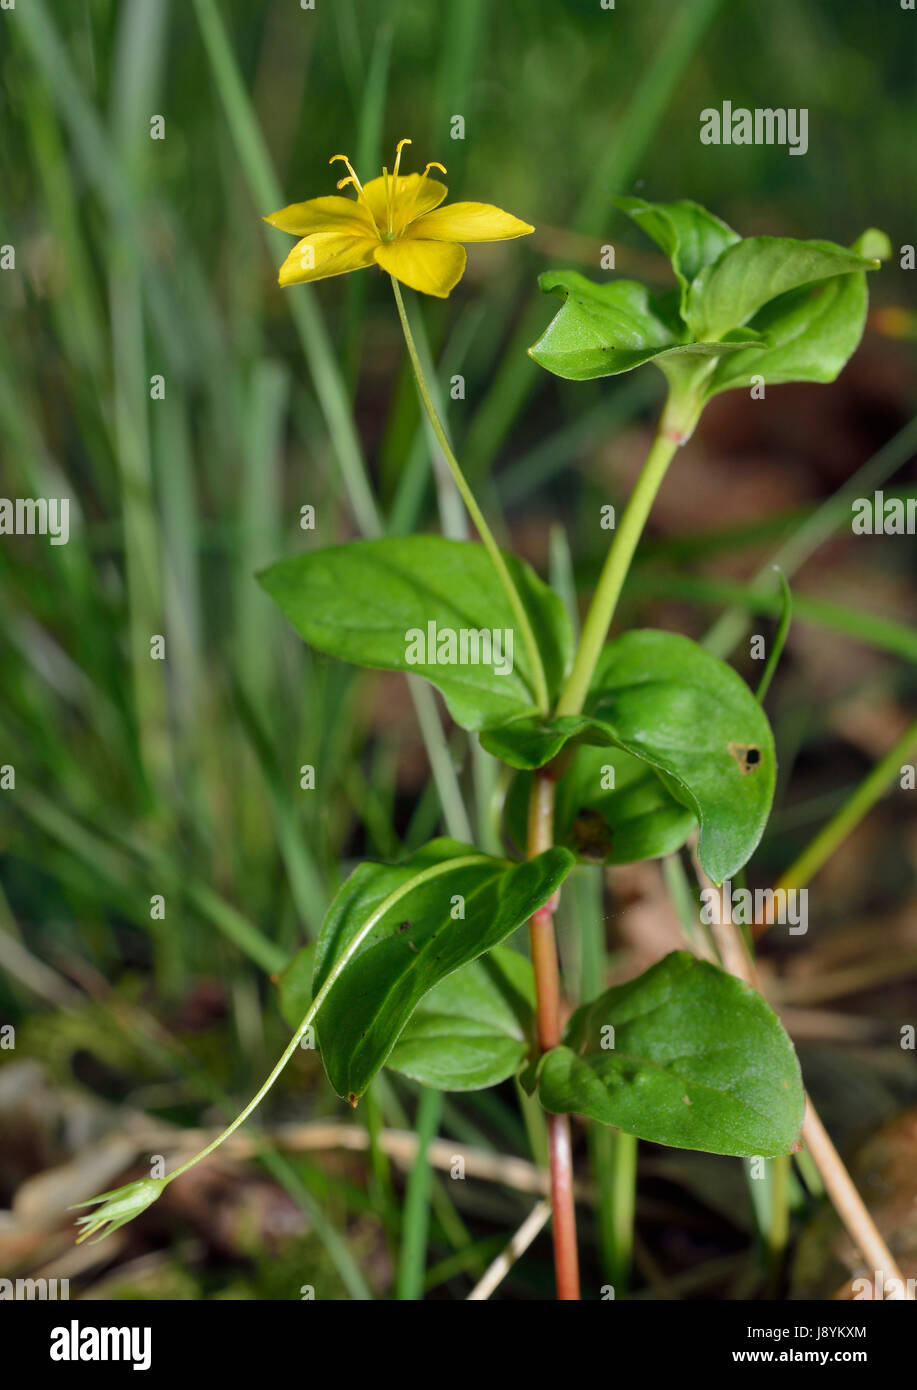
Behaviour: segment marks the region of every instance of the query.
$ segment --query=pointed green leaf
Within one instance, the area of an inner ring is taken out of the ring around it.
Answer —
[[[315,942],[300,949],[281,973],[277,982],[279,990],[279,1006],[283,1017],[292,1029],[296,1029],[304,1018],[312,1001],[312,979],[314,968]]]
[[[726,249],[715,262],[703,269],[691,285],[686,302],[686,321],[692,337],[698,340],[717,341],[728,332],[748,323],[762,306],[780,296],[803,286],[835,277],[878,268],[879,262],[828,241],[804,241],[763,236],[745,239]]]
[[[529,349],[529,356],[559,376],[577,380],[626,372],[650,360],[663,350],[677,344],[684,335],[677,322],[661,301],[654,300],[645,286],[633,281],[617,280],[597,284],[574,270],[543,273],[538,281],[543,292],[560,291],[564,296],[564,304],[536,344]]]
[[[761,377],[766,385],[803,381],[829,383],[836,378],[860,342],[866,321],[867,297],[865,274],[851,274],[783,296],[766,305],[754,318],[754,326],[768,329],[773,345],[768,348],[746,350],[723,358],[707,385],[705,394],[709,397],[729,389],[751,386],[753,376]]]
[[[524,770],[536,769],[548,763],[573,739],[586,739],[592,729],[592,721],[582,716],[568,716],[558,717],[523,714],[482,732],[480,741],[483,748],[493,756],[512,767]]]
[[[441,691],[453,717],[464,729],[481,729],[534,709],[534,683],[526,646],[489,557],[481,545],[428,535],[355,542],[302,554],[274,565],[258,578],[302,636],[319,651],[356,664],[423,675]],[[526,564],[507,554],[504,558],[537,637],[550,694],[556,695],[571,660],[572,632],[563,604]]]
[[[529,356],[556,375],[573,380],[585,380],[624,373],[652,360],[660,364],[675,358],[700,359],[736,351],[757,340],[754,334],[742,337],[737,342],[707,343],[689,341],[672,295],[654,296],[639,282],[618,280],[598,284],[574,271],[558,271],[542,274],[538,280],[543,292],[561,291],[566,300],[537,343],[529,349]]]
[[[611,864],[628,864],[673,853],[682,846],[696,827],[695,815],[670,793],[652,767],[615,746],[595,747],[582,745],[575,749],[572,760],[557,785],[555,800],[555,842],[568,848],[583,862]],[[531,774],[521,772],[514,780],[506,800],[506,826],[520,848],[524,846]]]
[[[553,1113],[578,1112],[649,1141],[689,1149],[744,1156],[773,1156],[790,1152],[797,1140],[804,1112],[804,1093],[794,1048],[775,1014],[754,989],[714,966],[682,951],[670,954],[635,980],[611,989],[572,1016],[563,1045],[545,1055],[539,1071],[538,1092],[542,1105]]]
[[[313,988],[315,995],[329,980],[333,981],[317,1015],[318,1036],[326,1072],[335,1091],[355,1104],[387,1057],[416,1006],[440,981],[504,940],[556,891],[574,861],[570,853],[558,847],[518,866],[487,856],[444,837],[432,842],[399,866],[362,863],[336,894],[323,923],[316,949]]]
[[[683,309],[689,285],[703,268],[714,261],[729,246],[741,239],[726,223],[695,202],[684,200],[667,203],[652,203],[637,197],[618,197],[614,202],[657,243],[670,259],[681,288],[681,304]]]
[[[533,1028],[534,982],[532,967],[524,956],[504,946],[496,948],[437,984],[418,1005],[385,1064],[425,1085],[449,1091],[476,1090],[496,1085],[516,1073],[529,1053]]]
[[[753,326],[768,339],[765,350],[751,349],[722,358],[705,389],[708,398],[725,390],[751,386],[753,376],[762,376],[766,385],[798,381],[827,383],[835,380],[859,344],[866,322],[868,295],[865,272],[856,272],[789,292],[767,303],[742,332]],[[885,234],[869,228],[851,248],[855,254],[883,260],[891,251]]]

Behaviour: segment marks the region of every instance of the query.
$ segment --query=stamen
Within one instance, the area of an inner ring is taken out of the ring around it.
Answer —
[[[396,153],[393,170],[393,178],[397,180],[399,173],[401,157],[401,153],[404,146],[412,144],[412,139],[406,138],[398,142],[396,149]]]
[[[386,204],[387,228],[388,238],[392,240],[393,234],[393,220],[392,191],[389,174],[387,168],[383,166],[382,174],[384,183],[385,200]]]
[[[415,189],[413,198],[411,199],[404,212],[404,226],[406,227],[412,219],[412,212],[420,196],[422,189],[431,169],[436,169],[447,175],[447,169],[441,163],[434,161],[427,164],[421,176]]]
[[[363,187],[347,156],[342,154],[334,155],[329,161],[329,164],[339,161],[344,162],[349,172],[349,177],[341,180],[337,185],[338,189],[350,183],[354,185],[358,195],[363,195]]]

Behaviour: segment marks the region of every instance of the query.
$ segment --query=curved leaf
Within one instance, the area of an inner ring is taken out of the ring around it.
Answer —
[[[681,288],[681,303],[683,308],[688,287],[700,271],[715,260],[728,247],[742,239],[727,224],[696,202],[683,200],[667,203],[652,203],[638,197],[620,197],[613,200],[669,257]]]
[[[532,770],[548,764],[571,740],[587,738],[593,728],[593,721],[583,716],[563,716],[559,717],[522,714],[482,732],[480,741],[483,748],[501,761],[512,767],[523,770]]]
[[[528,769],[546,764],[570,741],[615,745],[655,768],[674,797],[693,812],[700,826],[699,857],[706,872],[718,884],[746,864],[762,836],[769,812],[776,779],[776,760],[769,722],[748,687],[733,669],[682,635],[637,629],[607,644],[598,662],[583,714],[554,720],[518,719],[482,736],[482,745],[513,766]]]
[[[566,300],[539,340],[527,351],[534,360],[558,376],[574,380],[585,380],[628,372],[651,360],[660,363],[676,358],[698,359],[722,356],[758,340],[752,333],[734,342],[707,343],[690,341],[677,312],[677,304],[672,295],[654,296],[639,282],[620,280],[595,283],[574,270],[542,273],[538,281],[544,292],[561,291]]]
[[[613,741],[664,773],[670,791],[696,814],[700,828],[698,855],[706,871],[717,884],[729,877],[748,861],[763,833],[771,807],[776,778],[776,757],[769,722],[749,688],[732,668],[682,635],[642,630],[627,633],[605,648],[596,669],[585,712],[605,730],[613,732]]]
[[[671,794],[651,766],[616,747],[591,747],[583,745],[574,751],[571,763],[557,784],[555,802],[555,841],[569,849],[583,862],[611,864],[628,864],[673,853],[682,846],[696,827],[695,815]],[[525,844],[527,809],[531,775],[522,771],[514,780],[507,798],[505,815],[508,829],[520,847]]]
[[[315,942],[303,946],[294,956],[281,973],[277,981],[279,992],[279,1006],[283,1017],[290,1027],[297,1029],[307,1013],[313,997],[312,984],[315,954]]]
[[[440,690],[454,719],[464,728],[477,730],[534,709],[534,684],[525,642],[516,630],[511,607],[483,546],[426,535],[361,541],[302,554],[277,563],[259,576],[259,581],[304,638],[319,651],[355,664],[423,675]],[[507,553],[504,558],[524,604],[539,645],[550,695],[556,695],[571,660],[572,632],[563,604],[527,565]],[[463,632],[467,634],[466,661],[441,659],[450,655],[438,643],[443,634],[456,633],[456,643]],[[422,645],[424,660],[413,660]],[[512,635],[505,647],[503,635],[508,629]],[[498,631],[499,645],[489,635]]]
[[[764,304],[799,287],[841,275],[878,268],[880,262],[828,241],[814,240],[807,241],[764,236],[745,239],[726,249],[715,262],[703,269],[691,285],[686,302],[686,321],[691,334],[695,339],[716,341],[726,333],[747,323]]]
[[[325,917],[316,948],[313,993],[332,981],[317,1018],[318,1035],[327,1076],[338,1094],[355,1103],[390,1052],[416,1006],[437,983],[498,944],[525,921],[554,893],[574,862],[568,851],[556,847],[518,866],[482,854],[445,837],[432,842],[399,866],[362,863],[336,894]]]
[[[778,1018],[754,989],[714,966],[680,951],[669,955],[635,980],[611,989],[572,1016],[563,1045],[545,1055],[539,1071],[538,1092],[542,1105],[552,1113],[578,1112],[652,1142],[731,1155],[770,1156],[791,1152],[797,1140],[804,1112],[804,1094],[795,1051]]]
[[[530,1049],[534,1007],[534,977],[530,962],[517,951],[499,946],[437,984],[419,1004],[388,1057],[386,1065],[428,1086],[449,1091],[477,1090],[499,1084],[519,1070]]]
[[[764,306],[752,319],[752,326],[766,335],[770,341],[768,346],[730,354],[721,359],[706,387],[707,398],[726,390],[751,386],[753,376],[762,376],[766,385],[803,381],[826,383],[834,381],[859,344],[866,321],[868,295],[865,273],[852,273],[781,296]]]

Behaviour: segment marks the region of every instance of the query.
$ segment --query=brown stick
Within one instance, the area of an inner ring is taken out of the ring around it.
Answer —
[[[807,1093],[801,1136],[820,1174],[833,1205],[849,1234],[876,1278],[881,1274],[886,1286],[895,1279],[901,1292],[894,1296],[902,1298],[912,1296],[905,1293],[907,1286],[895,1260],[858,1192],[813,1105]],[[728,934],[722,909],[718,914],[720,925],[716,935],[719,946],[724,932],[729,936],[728,949],[722,950],[723,964],[728,971],[760,992],[754,961],[734,923]],[[695,873],[703,889],[714,887],[697,859],[696,851],[692,851]]]
[[[821,1176],[836,1211],[866,1262],[871,1278],[877,1281],[881,1274],[886,1289],[890,1280],[897,1280],[896,1292],[890,1296],[897,1300],[914,1296],[907,1293],[907,1285],[895,1260],[869,1213],[807,1094],[805,1115],[802,1128],[802,1137]]]

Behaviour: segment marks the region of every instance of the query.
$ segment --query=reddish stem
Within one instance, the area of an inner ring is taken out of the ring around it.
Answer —
[[[557,1294],[559,1300],[577,1302],[580,1298],[580,1289],[573,1181],[570,1122],[568,1115],[551,1115],[547,1116],[548,1126],[553,1216],[552,1227]]]
[[[571,1134],[568,1115],[547,1115],[553,1215],[552,1223],[557,1297],[564,1301],[580,1300],[580,1291],[573,1183]],[[543,1053],[558,1045],[561,1039],[560,994],[559,968],[553,918],[556,901],[554,897],[533,915],[529,923],[532,962],[535,977],[537,1030],[539,1047]],[[555,781],[547,768],[533,774],[529,806],[527,851],[529,859],[552,846]]]

